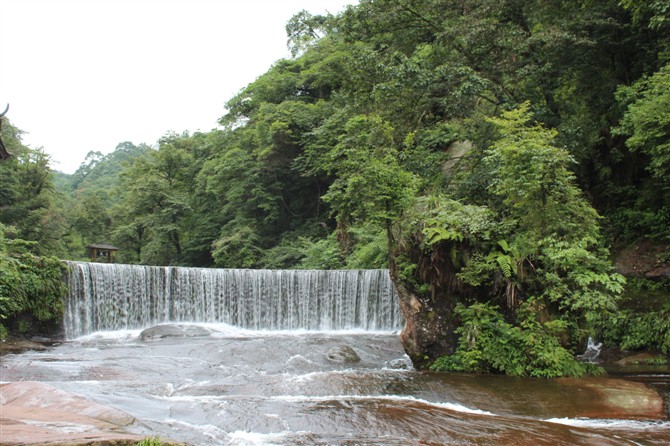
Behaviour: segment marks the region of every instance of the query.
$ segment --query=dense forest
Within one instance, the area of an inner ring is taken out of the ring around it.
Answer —
[[[280,60],[228,101],[218,129],[207,133],[166,133],[155,146],[122,143],[108,156],[92,151],[73,176],[50,171],[48,155],[22,145],[19,130],[6,121],[1,135],[13,157],[1,162],[0,219],[0,317],[7,320],[29,305],[12,302],[20,262],[27,258],[85,259],[87,243],[109,243],[119,247],[118,262],[209,267],[329,269],[344,268],[390,268],[408,324],[401,337],[415,365],[437,369],[539,376],[580,375],[590,368],[573,359],[591,335],[613,347],[670,352],[670,267],[670,209],[670,8],[664,1],[596,0],[565,1],[473,0],[362,0],[335,17],[298,13],[285,25],[292,58]],[[656,273],[614,270],[618,254],[645,246],[654,258]]]

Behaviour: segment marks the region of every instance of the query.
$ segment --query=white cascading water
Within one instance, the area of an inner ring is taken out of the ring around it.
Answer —
[[[265,270],[164,267],[76,262],[68,262],[68,283],[70,291],[65,303],[64,327],[66,338],[71,339],[97,331],[139,329],[164,322],[189,322],[224,323],[252,330],[351,330],[390,331],[402,328],[402,317],[399,310],[396,293],[387,270]]]

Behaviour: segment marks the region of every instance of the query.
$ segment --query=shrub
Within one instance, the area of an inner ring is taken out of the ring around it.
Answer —
[[[645,349],[656,350],[666,354],[670,354],[670,305],[666,306],[658,311],[638,311],[631,309],[620,310],[613,315],[595,322],[601,331],[606,345],[617,346],[624,350],[638,350]]]
[[[30,330],[30,324],[26,321],[35,321],[41,329],[45,329],[61,320],[63,309],[63,297],[67,290],[62,278],[66,268],[57,258],[36,256],[27,251],[31,244],[19,239],[8,239],[4,237],[8,229],[0,224],[0,339],[4,339],[9,333],[8,328],[14,325],[18,326],[22,331]]]
[[[153,436],[152,437],[148,437],[144,439],[137,443],[136,442],[136,446],[162,446],[162,443],[159,437]]]
[[[485,373],[501,373],[513,376],[549,377],[570,376],[581,376],[587,373],[597,373],[598,370],[577,361],[571,353],[559,343],[561,336],[567,329],[567,323],[561,320],[550,321],[543,324],[535,319],[533,310],[530,304],[524,304],[518,313],[518,325],[513,325],[505,321],[501,312],[493,305],[486,303],[477,303],[469,306],[458,305],[456,312],[463,324],[456,330],[460,337],[456,352],[452,355],[439,358],[429,367],[435,371],[451,371]]]

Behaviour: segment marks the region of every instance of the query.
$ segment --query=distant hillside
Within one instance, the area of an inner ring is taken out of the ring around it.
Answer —
[[[119,175],[124,167],[132,165],[136,159],[144,156],[154,149],[144,143],[137,146],[130,142],[119,143],[113,152],[105,155],[98,151],[90,151],[75,173],[70,175],[59,172],[55,173],[54,185],[58,191],[67,195],[74,196],[97,190],[111,191],[118,183]]]

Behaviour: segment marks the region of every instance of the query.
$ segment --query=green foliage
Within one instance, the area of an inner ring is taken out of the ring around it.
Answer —
[[[421,225],[426,244],[430,246],[445,242],[457,242],[468,241],[472,243],[479,243],[490,241],[496,227],[493,214],[487,207],[481,206],[464,204],[458,201],[442,196],[428,196],[418,200],[416,212],[413,216]]]
[[[235,226],[229,227],[227,226],[222,229],[222,235],[214,242],[212,255],[218,267],[233,267],[248,268],[257,267],[259,259],[261,255],[261,250],[259,246],[259,238],[252,226]]]
[[[288,46],[291,52],[294,57],[316,43],[323,36],[321,30],[325,27],[328,17],[319,15],[315,16],[303,10],[293,16],[286,25],[286,31],[288,38]]]
[[[525,304],[519,313],[518,325],[507,323],[497,307],[484,303],[478,303],[470,306],[459,305],[456,309],[456,313],[461,320],[461,324],[457,331],[460,336],[457,350],[453,355],[441,357],[434,361],[430,368],[436,371],[451,371],[485,373],[502,373],[513,376],[527,376],[547,378],[562,376],[580,376],[588,372],[588,367],[576,360],[573,354],[561,346],[560,339],[567,329],[567,323],[562,320],[556,320],[542,324],[536,320],[531,304]]]
[[[115,241],[121,249],[137,251],[139,263],[165,265],[180,263],[192,210],[189,197],[193,187],[193,179],[192,139],[185,135],[177,135],[171,134],[161,139],[159,149],[148,153],[145,157],[136,159],[133,165],[122,171],[120,186],[121,198],[118,215],[121,219]],[[133,232],[142,236],[127,240],[122,234],[127,235]]]
[[[664,365],[668,364],[668,359],[665,357],[657,356],[659,357],[655,357],[644,360],[643,363],[647,365]]]
[[[112,235],[123,223],[117,218],[124,213],[119,210],[121,192],[119,188],[121,171],[128,168],[138,159],[150,153],[153,149],[143,144],[136,146],[128,141],[117,145],[114,151],[106,155],[99,152],[90,152],[74,174],[68,175],[59,172],[55,173],[55,186],[58,193],[57,201],[64,218],[64,231],[62,241],[65,246],[61,256],[66,259],[79,260],[88,260],[86,246],[95,243],[113,243]],[[125,261],[137,259],[124,250],[121,254],[121,259]]]
[[[13,229],[0,224],[0,335],[6,336],[11,328],[18,328],[21,332],[28,329],[47,330],[61,321],[63,310],[63,300],[66,290],[63,280],[65,269],[64,265],[56,258],[35,256],[28,249],[35,245],[13,237]]]
[[[611,215],[607,224],[612,235],[620,243],[632,243],[639,239],[642,234],[652,235],[659,240],[670,240],[670,225],[667,224],[670,219],[670,206],[655,207],[643,202],[640,200],[631,207],[621,207]]]
[[[334,212],[340,221],[366,221],[387,227],[399,217],[408,206],[414,194],[416,181],[413,175],[403,169],[399,164],[392,136],[393,129],[378,116],[357,116],[345,123],[345,132],[331,153],[328,171],[337,177],[322,199],[331,204]]]
[[[387,235],[383,228],[376,225],[367,225],[363,226],[348,228],[351,234],[355,243],[354,250],[346,257],[346,269],[373,269],[388,268],[388,257],[389,255]]]
[[[670,28],[670,7],[664,0],[620,0],[619,3],[627,9],[632,11],[635,21],[644,21],[648,20],[648,28],[661,30]]]
[[[153,437],[147,437],[134,445],[136,446],[162,446],[163,444],[160,438],[156,436],[151,436]]]
[[[612,272],[607,250],[602,247],[597,213],[585,199],[570,168],[575,162],[568,152],[554,145],[556,132],[532,121],[529,103],[488,120],[498,133],[483,154],[482,164],[491,185],[473,197],[463,196],[458,202],[446,194],[418,199],[416,209],[404,221],[421,237],[415,238],[430,264],[419,273],[406,267],[397,275],[412,289],[451,287],[443,296],[457,295],[464,286],[474,287],[457,304],[459,345],[455,355],[436,360],[433,369],[503,373],[522,376],[576,376],[586,372],[588,368],[576,362],[564,345],[576,345],[586,333],[594,330],[593,322],[597,316],[613,313],[625,283],[624,277]],[[441,274],[426,274],[425,270],[440,268]],[[504,318],[497,307],[506,307],[508,319]],[[421,283],[424,276],[432,282]]]
[[[611,271],[611,267],[607,259],[605,251],[599,250],[597,241],[584,238],[573,242],[559,241],[550,239],[542,242],[543,250],[539,258],[542,262],[543,268],[539,275],[544,287],[543,295],[548,301],[558,303],[560,309],[581,314],[587,318],[616,309],[616,299],[621,295],[626,281],[624,277]]]
[[[649,311],[630,309],[623,309],[613,314],[596,318],[595,325],[602,333],[604,341],[607,345],[619,347],[624,350],[636,350],[647,349],[659,351],[665,354],[670,354],[670,306],[667,305],[658,311]]]
[[[597,213],[586,201],[576,184],[575,177],[570,168],[575,162],[566,150],[557,147],[552,143],[557,134],[556,130],[550,130],[539,124],[531,124],[532,116],[529,111],[530,103],[524,103],[519,108],[502,113],[501,117],[488,119],[499,129],[500,137],[489,148],[485,161],[490,165],[494,180],[489,188],[493,195],[502,200],[501,204],[509,214],[508,218],[515,219],[523,230],[536,240],[547,236],[572,237],[575,233],[593,237],[597,232]]]
[[[670,135],[670,65],[666,65],[649,77],[644,77],[631,86],[621,86],[618,90],[617,99],[628,107],[617,131],[621,134],[629,135],[626,141],[627,146],[634,150],[642,151],[650,157],[648,168],[667,190],[670,190]]]
[[[325,239],[316,240],[304,239],[300,240],[300,248],[304,256],[298,265],[299,269],[342,269],[344,265],[339,245],[334,232]]]
[[[0,190],[0,223],[14,227],[18,232],[17,237],[25,240],[38,242],[33,249],[37,254],[58,254],[62,251],[61,239],[64,223],[62,214],[56,206],[56,195],[54,190],[52,173],[49,166],[50,158],[43,150],[26,147],[21,142],[21,132],[3,117],[2,139],[8,151],[14,155],[8,159],[0,161],[0,176],[2,183]]]
[[[573,161],[568,152],[552,145],[555,133],[538,124],[532,124],[528,103],[503,115],[490,121],[500,130],[500,137],[491,144],[484,159],[493,180],[489,189],[488,206],[467,204],[442,196],[420,199],[411,224],[421,230],[423,248],[441,252],[433,257],[449,258],[457,271],[456,276],[468,285],[487,288],[489,296],[501,293],[510,309],[514,310],[525,301],[540,299],[554,311],[588,321],[591,314],[615,309],[615,298],[621,294],[625,282],[622,276],[612,273],[607,251],[601,248],[597,214],[582,196],[569,169]]]

